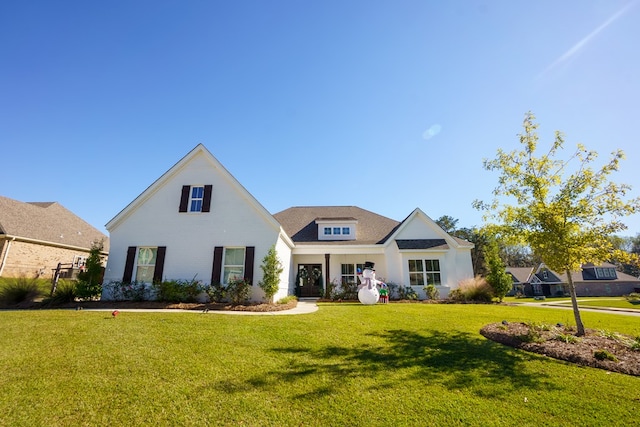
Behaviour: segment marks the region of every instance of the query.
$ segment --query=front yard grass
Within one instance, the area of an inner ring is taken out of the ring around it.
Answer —
[[[319,312],[306,315],[278,316],[234,316],[215,313],[142,313],[122,312],[115,318],[108,312],[53,310],[0,312],[0,425],[14,426],[135,425],[367,426],[464,425],[536,425],[634,425],[640,394],[640,378],[574,365],[507,347],[484,338],[478,333],[482,326],[503,320],[571,324],[572,312],[520,306],[476,305],[398,304],[367,306],[355,303],[322,303]],[[633,317],[586,312],[582,314],[586,327],[640,336],[640,320]]]

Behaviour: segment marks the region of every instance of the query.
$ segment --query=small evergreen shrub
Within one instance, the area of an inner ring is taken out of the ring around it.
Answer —
[[[29,279],[25,277],[11,279],[0,288],[0,304],[7,305],[16,305],[27,302],[32,302],[37,298],[43,295],[38,283],[38,279]]]
[[[427,284],[424,288],[426,295],[429,300],[434,300],[439,299],[439,292],[436,286],[432,284]]]
[[[257,284],[263,291],[268,302],[272,302],[274,296],[278,290],[280,282],[280,275],[283,271],[282,263],[278,257],[274,244],[269,250],[262,261],[261,268],[263,272],[263,279]]]
[[[613,354],[606,350],[598,350],[594,351],[594,357],[598,360],[602,361],[605,360],[609,360],[614,362],[618,361],[617,357]]]
[[[414,289],[410,286],[399,286],[397,290],[397,293],[400,300],[417,300],[418,298],[417,294]]]

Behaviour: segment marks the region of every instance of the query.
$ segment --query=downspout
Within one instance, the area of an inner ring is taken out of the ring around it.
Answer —
[[[12,237],[11,241],[7,239],[7,246],[2,258],[2,260],[0,263],[0,277],[2,277],[2,275],[6,262],[10,248],[11,244],[15,239],[15,237]]]

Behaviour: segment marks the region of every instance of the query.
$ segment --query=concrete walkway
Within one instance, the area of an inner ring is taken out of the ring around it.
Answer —
[[[206,311],[198,310],[168,309],[116,309],[120,312],[138,312],[147,313],[151,312],[164,313],[173,313],[180,312],[202,314],[213,314],[236,315],[285,315],[308,314],[318,311],[318,307],[315,301],[304,301],[298,301],[296,308],[287,310],[263,312],[242,311],[220,310],[210,310]],[[114,308],[88,308],[83,311],[93,311],[114,312]]]
[[[627,309],[611,307],[579,307],[580,312],[602,312],[610,314],[615,314],[640,317],[640,310]],[[515,305],[521,305],[535,307],[549,308],[558,309],[573,310],[572,306],[565,303],[559,302],[516,302]]]

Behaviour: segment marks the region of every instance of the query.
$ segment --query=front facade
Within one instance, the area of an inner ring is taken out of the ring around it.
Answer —
[[[0,196],[0,277],[51,278],[60,264],[61,277],[74,277],[83,266],[94,242],[103,241],[103,256],[108,255],[109,241],[105,235],[56,202],[23,202]]]
[[[150,282],[162,280],[189,280],[195,278],[204,284],[225,283],[235,278],[246,278],[253,285],[251,298],[256,301],[265,296],[257,285],[262,278],[261,263],[268,250],[274,245],[284,268],[275,300],[290,294],[314,297],[323,295],[329,284],[356,282],[358,270],[367,262],[374,262],[377,277],[403,286],[411,286],[420,295],[424,295],[423,286],[429,283],[437,285],[443,298],[463,279],[473,277],[470,254],[473,244],[450,236],[418,208],[401,222],[396,221],[356,207],[294,207],[272,215],[200,144],[155,182],[106,225],[110,233],[111,249],[104,282]],[[102,299],[112,298],[107,292]]]

